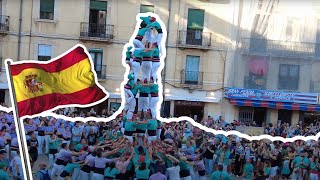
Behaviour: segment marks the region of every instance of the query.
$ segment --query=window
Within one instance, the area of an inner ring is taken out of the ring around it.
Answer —
[[[107,2],[105,1],[97,1],[91,0],[90,3],[89,25],[88,30],[88,36],[91,37],[95,37],[106,38],[106,34],[109,30],[106,25],[107,15]]]
[[[239,120],[242,125],[260,126],[260,127],[266,122],[266,118],[267,110],[266,108],[254,107],[239,107]]]
[[[94,66],[94,68],[97,74],[98,78],[102,78],[104,79],[106,75],[105,72],[106,65],[102,65],[103,57],[103,50],[101,49],[90,49],[89,52],[91,56]]]
[[[54,0],[40,0],[40,19],[46,19],[53,20],[54,18]]]
[[[121,105],[121,103],[115,102],[110,102],[110,105],[109,110],[112,111],[116,112],[120,107]]]
[[[150,12],[154,13],[154,6],[152,5],[141,5],[140,8],[140,13],[145,13]]]
[[[51,59],[51,47],[52,49],[51,45],[39,44],[38,47],[38,60],[41,61],[47,61]]]
[[[185,80],[185,84],[198,84],[199,82],[199,67],[200,57],[198,56],[187,56],[186,61]]]
[[[192,45],[202,45],[202,34],[204,26],[204,10],[196,9],[189,9],[188,12],[188,17],[187,30],[186,39],[186,43]]]
[[[278,84],[279,89],[293,90],[297,90],[298,89],[299,79],[299,66],[297,65],[281,64],[279,70],[279,86]]]

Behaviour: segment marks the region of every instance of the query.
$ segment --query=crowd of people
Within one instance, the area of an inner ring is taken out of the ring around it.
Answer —
[[[316,141],[297,141],[292,143],[272,142],[268,140],[254,141],[248,141],[235,136],[214,135],[191,125],[188,121],[164,123],[153,119],[149,110],[146,114],[147,120],[141,121],[137,115],[129,122],[124,112],[115,119],[109,122],[72,122],[52,117],[44,117],[26,120],[25,125],[32,164],[36,161],[39,154],[46,155],[49,161],[38,160],[39,167],[32,167],[40,170],[35,173],[35,177],[43,178],[47,173],[51,178],[64,179],[68,177],[76,180],[117,179],[167,179],[172,180],[181,179],[185,180],[192,179],[198,180],[207,179],[272,179],[318,179],[320,174],[320,164],[319,160],[320,144]],[[85,114],[76,110],[72,112],[59,112],[72,116],[86,116]],[[150,130],[157,133],[149,135]],[[97,114],[86,114],[90,116],[97,116]]]
[[[20,157],[18,140],[17,137],[16,130],[13,113],[11,112],[0,111],[0,179],[2,180],[17,179],[23,179],[23,173],[22,162]]]

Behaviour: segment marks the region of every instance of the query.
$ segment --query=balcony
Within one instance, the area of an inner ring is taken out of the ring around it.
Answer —
[[[266,87],[266,77],[264,76],[252,75],[250,76],[245,76],[244,79],[244,88],[249,89],[265,89]]]
[[[188,48],[186,49],[199,49],[206,50],[210,49],[211,45],[211,33],[207,32],[202,32],[202,30],[180,30],[178,33],[177,47],[178,47],[182,49]]]
[[[272,40],[253,38],[242,38],[241,41],[241,47],[242,53],[259,55],[267,54],[273,56],[282,57],[305,58],[309,58],[320,57],[320,44],[304,42],[298,42],[284,41]]]
[[[114,25],[103,24],[99,24],[89,23],[82,22],[80,25],[80,40],[87,41],[85,40],[96,41],[100,41],[107,42],[111,41],[114,37]]]
[[[9,31],[9,16],[6,16],[0,15],[0,34],[6,35]]]
[[[96,72],[97,76],[99,80],[105,80],[106,78],[106,65],[96,65],[94,68]]]
[[[192,89],[202,88],[203,82],[203,72],[195,71],[189,71],[181,70],[180,74],[181,76],[181,84],[182,86],[187,88]]]

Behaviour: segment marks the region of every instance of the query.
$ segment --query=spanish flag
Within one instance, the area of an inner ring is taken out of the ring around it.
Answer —
[[[65,107],[65,105],[88,105],[106,100],[107,96],[105,90],[97,85],[96,78],[91,62],[88,55],[85,51],[85,47],[79,45],[61,57],[55,60],[52,60],[45,64],[43,63],[23,61],[24,63],[10,65],[13,86],[16,95],[17,109],[19,117],[36,115],[45,111],[51,110],[57,107]]]

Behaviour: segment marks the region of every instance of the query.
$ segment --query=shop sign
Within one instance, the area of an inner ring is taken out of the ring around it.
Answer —
[[[288,92],[276,91],[258,90],[248,89],[230,88],[226,88],[225,91],[225,96],[226,98],[235,99],[258,100],[263,101],[286,102],[292,103],[309,104],[318,104],[318,94],[316,93],[308,93]]]

